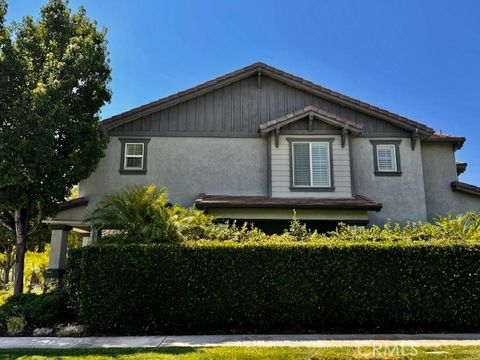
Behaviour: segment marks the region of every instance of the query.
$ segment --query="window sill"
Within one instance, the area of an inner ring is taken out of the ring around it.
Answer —
[[[291,185],[290,190],[292,192],[333,192],[335,189],[335,187],[292,187]]]
[[[400,171],[384,172],[386,171],[376,171],[374,172],[375,176],[401,176],[402,174],[402,172]]]
[[[147,171],[146,169],[130,170],[124,169],[120,169],[119,172],[120,174],[125,175],[143,175],[147,173]]]

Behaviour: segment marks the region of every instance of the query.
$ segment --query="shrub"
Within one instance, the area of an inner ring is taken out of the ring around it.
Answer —
[[[32,334],[37,337],[51,336],[53,333],[53,329],[51,328],[35,328]]]
[[[29,328],[42,327],[49,327],[61,322],[71,321],[73,314],[67,307],[64,294],[57,290],[52,292],[39,295],[35,294],[24,294],[10,297],[5,304],[0,307],[0,319],[8,319],[13,316],[20,317],[25,318],[26,324]]]
[[[83,325],[73,324],[68,324],[66,325],[60,325],[57,330],[56,335],[60,337],[70,337],[81,336],[85,334],[85,328]]]
[[[121,231],[105,238],[103,242],[144,243],[171,242],[188,239],[208,238],[214,226],[212,217],[207,215],[202,211],[192,208],[184,208],[178,205],[172,205],[168,203],[168,194],[165,188],[158,188],[154,185],[129,187],[118,192],[107,195],[102,199],[98,207],[87,218],[96,228]]]
[[[17,335],[23,333],[24,330],[26,325],[26,322],[23,316],[14,316],[7,319],[7,330],[9,335]]]
[[[335,241],[328,239],[302,242],[246,242],[242,243],[202,241],[173,244],[145,245],[97,245],[75,250],[70,254],[67,285],[74,297],[81,322],[96,333],[137,334],[164,332],[250,331],[264,332],[281,331],[335,331],[478,330],[480,322],[480,245],[466,243],[410,241]]]

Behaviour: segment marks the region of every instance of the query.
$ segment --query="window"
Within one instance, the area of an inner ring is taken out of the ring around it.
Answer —
[[[375,175],[380,176],[401,176],[399,146],[401,140],[371,140],[373,147],[374,163]]]
[[[331,174],[330,142],[316,142],[294,141],[291,144],[292,158],[292,188],[332,188]]]
[[[144,143],[125,143],[125,150],[124,169],[143,169],[144,153]]]
[[[146,174],[147,168],[146,169],[147,159],[147,146],[150,139],[140,138],[136,139],[126,138],[119,138],[122,145],[121,161],[120,168],[120,174]]]
[[[397,171],[397,167],[395,155],[395,144],[379,144],[376,149],[377,155],[377,165],[378,171],[387,171],[391,172],[393,171]]]

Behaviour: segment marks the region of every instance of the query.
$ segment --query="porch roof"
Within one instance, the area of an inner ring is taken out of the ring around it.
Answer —
[[[321,109],[314,106],[308,106],[298,110],[271,120],[260,125],[259,130],[261,134],[265,134],[299,120],[308,116],[308,117],[318,119],[336,127],[343,128],[357,134],[361,132],[363,128],[363,125],[357,123]]]
[[[366,197],[360,195],[350,198],[279,198],[264,196],[243,196],[221,195],[208,195],[201,193],[195,202],[195,207],[200,209],[217,208],[278,208],[301,209],[326,209],[349,210],[362,210],[381,211],[382,204]]]

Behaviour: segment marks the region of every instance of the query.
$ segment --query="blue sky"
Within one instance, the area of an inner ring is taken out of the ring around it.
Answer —
[[[257,61],[261,61],[345,94],[408,117],[449,134],[467,136],[467,142],[456,158],[469,162],[467,172],[461,176],[461,180],[480,185],[480,1],[367,1],[280,1],[244,0],[240,1],[126,0],[73,0],[69,3],[74,10],[83,3],[89,16],[108,29],[108,39],[113,71],[112,100],[101,112],[104,118],[192,86]],[[18,20],[25,14],[37,15],[40,7],[46,1],[32,0],[24,1],[10,0],[8,20]]]

